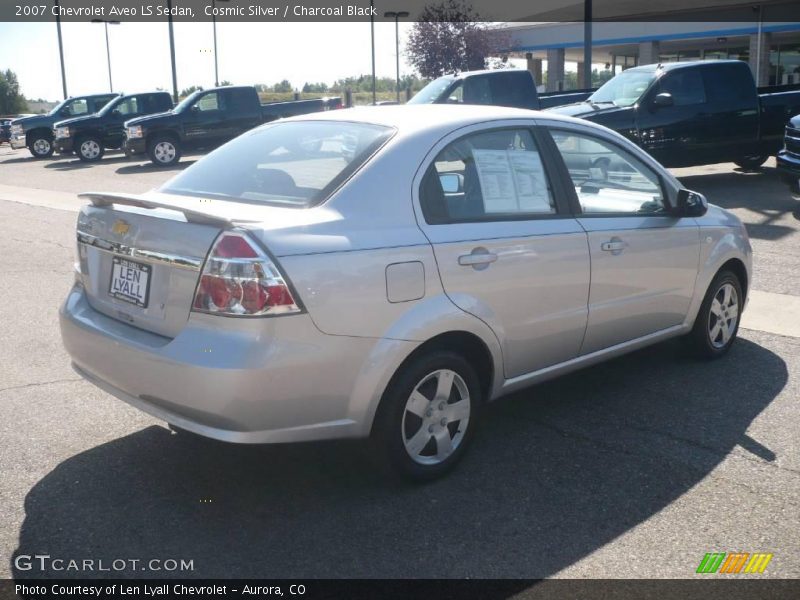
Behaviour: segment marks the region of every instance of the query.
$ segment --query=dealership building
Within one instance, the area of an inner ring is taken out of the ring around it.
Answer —
[[[643,21],[613,21],[613,13],[605,20],[591,22],[591,63],[595,68],[604,66],[616,73],[632,66],[687,60],[738,59],[749,63],[759,86],[800,84],[800,20],[792,21],[785,16],[796,10],[800,3],[767,2],[763,4],[741,4],[713,9],[714,20],[708,20],[708,13],[698,14],[687,9],[664,14],[642,14]],[[562,22],[570,18],[580,18],[578,3],[571,14],[556,10],[527,17],[528,22],[505,23],[501,28],[504,32],[508,56],[525,60],[537,83],[546,80],[547,91],[567,89],[565,71],[567,63],[577,63],[577,82],[584,82],[585,43],[586,29],[583,22]],[[561,22],[540,22],[548,19]],[[770,16],[781,18],[769,21]]]

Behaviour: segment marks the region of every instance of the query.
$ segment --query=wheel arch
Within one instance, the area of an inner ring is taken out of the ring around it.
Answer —
[[[37,127],[25,132],[26,137],[25,140],[27,146],[34,140],[36,136],[43,134],[46,138],[52,142],[54,140],[52,130],[45,127]]]
[[[488,401],[492,396],[492,391],[495,380],[495,359],[490,349],[483,339],[475,333],[464,330],[453,330],[438,334],[419,345],[407,355],[397,367],[382,390],[377,406],[372,416],[370,427],[370,433],[372,433],[381,410],[386,405],[385,400],[388,391],[396,381],[406,367],[421,356],[434,351],[451,351],[463,357],[474,368],[479,380],[484,402]]]
[[[743,296],[742,301],[744,302],[747,297],[749,284],[748,277],[748,273],[744,263],[740,258],[732,258],[723,263],[715,273],[714,277],[722,271],[724,270],[728,270],[734,273],[738,278],[742,288]]]

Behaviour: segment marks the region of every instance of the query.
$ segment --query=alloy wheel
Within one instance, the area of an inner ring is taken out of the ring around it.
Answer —
[[[33,144],[33,148],[34,152],[38,155],[43,156],[49,153],[51,148],[51,144],[48,140],[44,139],[36,139]]]
[[[176,150],[174,144],[166,141],[162,141],[155,145],[154,150],[154,154],[157,160],[162,163],[169,163],[176,157]]]
[[[460,445],[466,433],[471,413],[471,403],[468,388],[463,378],[453,370],[442,369],[433,372],[424,377],[414,388],[406,403],[401,426],[405,450],[414,462],[425,465],[435,465],[444,462]]]
[[[725,282],[715,294],[711,304],[708,321],[708,335],[712,346],[717,349],[725,347],[730,341],[736,331],[739,317],[739,307],[737,291],[731,283]]]
[[[87,159],[91,160],[95,159],[100,155],[101,149],[98,143],[94,140],[87,140],[80,144],[80,151],[82,156]]]

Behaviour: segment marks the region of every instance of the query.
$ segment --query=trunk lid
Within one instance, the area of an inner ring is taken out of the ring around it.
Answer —
[[[81,275],[89,302],[96,311],[151,332],[171,338],[177,335],[187,321],[204,260],[213,242],[221,230],[232,226],[234,221],[221,214],[225,210],[217,205],[217,210],[198,210],[201,200],[152,194],[143,196],[91,193],[80,196],[90,200],[90,204],[83,207],[78,217],[77,238]]]

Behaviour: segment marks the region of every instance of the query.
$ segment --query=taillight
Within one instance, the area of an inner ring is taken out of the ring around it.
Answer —
[[[243,233],[230,231],[221,233],[211,248],[198,284],[192,309],[194,311],[216,314],[242,316],[266,316],[300,312],[286,281],[276,264]]]

